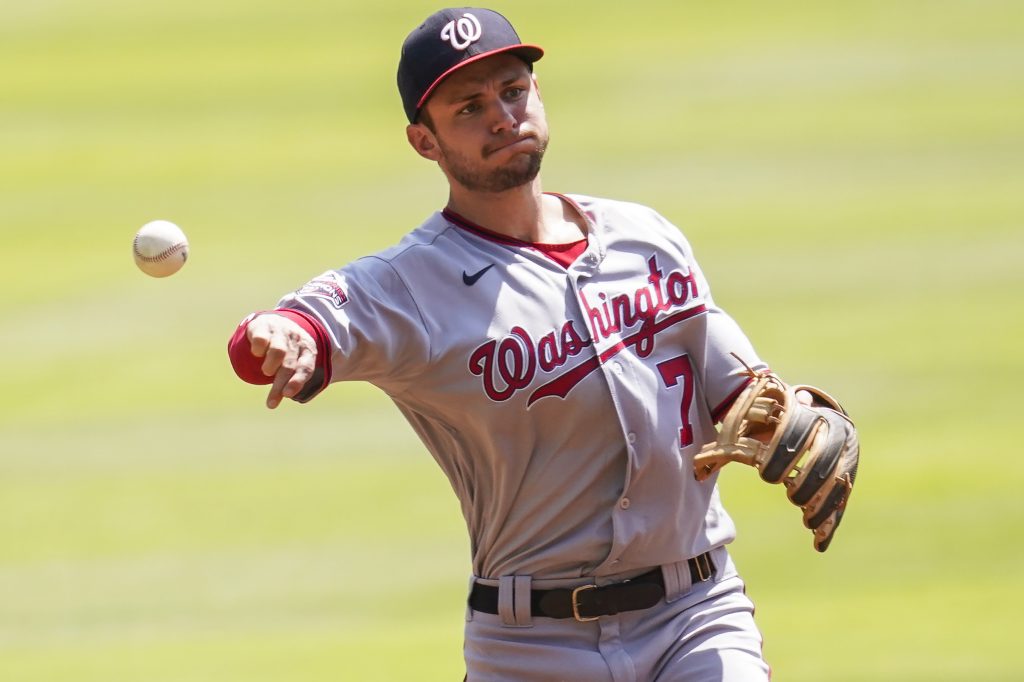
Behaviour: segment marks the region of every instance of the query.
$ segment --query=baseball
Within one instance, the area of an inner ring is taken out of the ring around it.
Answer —
[[[188,257],[189,246],[186,236],[178,226],[166,220],[154,220],[142,226],[136,234],[133,243],[133,254],[136,265],[146,274],[155,277],[165,277],[176,273],[184,264]]]

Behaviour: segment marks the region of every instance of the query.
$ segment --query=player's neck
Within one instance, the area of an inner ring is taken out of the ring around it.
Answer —
[[[567,216],[562,201],[557,197],[543,194],[539,177],[531,183],[499,193],[472,192],[453,186],[450,193],[448,208],[472,223],[511,238],[534,243],[567,243],[579,240],[583,234],[582,227],[574,217]]]

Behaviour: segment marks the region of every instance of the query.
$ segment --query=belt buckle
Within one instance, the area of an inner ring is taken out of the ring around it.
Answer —
[[[707,553],[703,554],[693,558],[694,565],[697,570],[698,576],[701,582],[708,580],[712,575],[710,559]]]
[[[579,612],[578,594],[581,592],[598,588],[596,584],[589,584],[587,585],[582,585],[573,589],[571,596],[572,610],[574,619],[579,622],[585,622],[598,620],[600,616],[588,617],[583,617]]]

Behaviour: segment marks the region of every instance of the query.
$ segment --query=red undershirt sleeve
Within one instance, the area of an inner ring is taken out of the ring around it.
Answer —
[[[273,377],[265,375],[262,371],[263,358],[253,355],[247,335],[248,324],[258,315],[267,314],[279,314],[299,324],[315,340],[317,349],[316,367],[313,376],[301,393],[303,394],[320,392],[329,382],[331,374],[330,367],[331,350],[326,331],[316,319],[305,313],[291,309],[277,309],[270,311],[261,311],[249,316],[239,324],[228,343],[228,354],[233,369],[238,377],[248,383],[256,385],[265,385],[273,382]]]

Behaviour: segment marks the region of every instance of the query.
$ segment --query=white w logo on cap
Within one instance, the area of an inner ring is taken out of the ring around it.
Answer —
[[[470,45],[480,39],[482,32],[482,28],[478,19],[472,13],[464,13],[463,17],[449,22],[444,26],[440,34],[441,39],[447,41],[457,50],[464,50]]]

